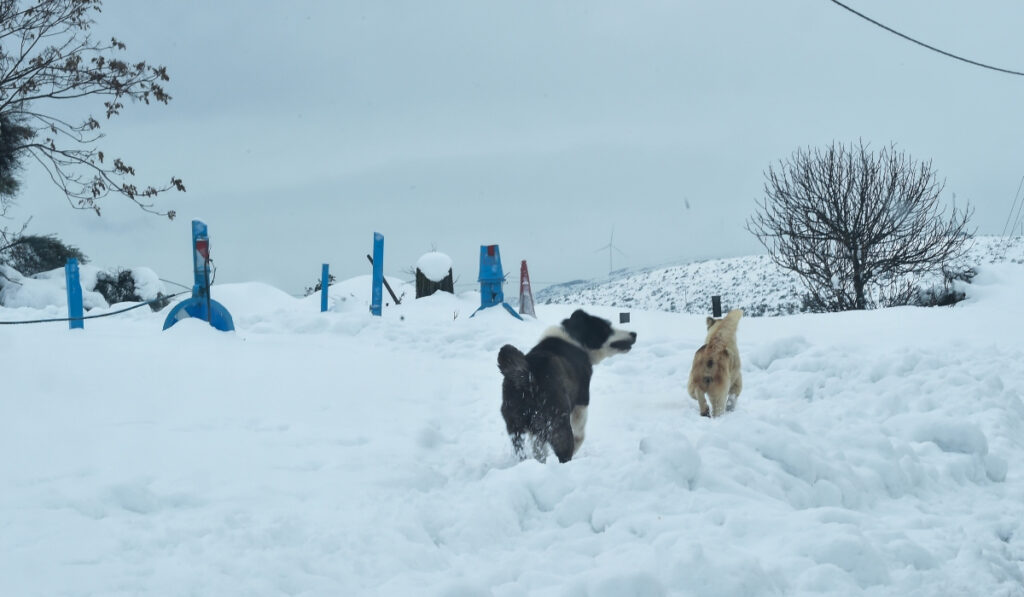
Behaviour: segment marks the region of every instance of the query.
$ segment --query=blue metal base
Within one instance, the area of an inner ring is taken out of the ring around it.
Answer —
[[[511,315],[520,320],[524,320],[511,306],[506,303],[502,302],[500,306],[504,307]],[[487,308],[491,308],[489,306],[487,307],[481,306],[469,316],[471,317],[475,316],[475,314]]]
[[[194,297],[184,300],[177,304],[169,313],[164,323],[163,330],[167,329],[179,321],[188,318],[194,318],[208,321],[213,328],[223,331],[233,331],[234,327],[232,317],[226,308],[215,300],[209,300],[209,314],[207,310],[207,300],[201,298]]]

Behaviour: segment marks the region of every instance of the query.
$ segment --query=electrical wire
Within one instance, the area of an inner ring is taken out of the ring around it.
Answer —
[[[1005,238],[1007,234],[1007,230],[1010,222],[1013,217],[1013,213],[1016,208],[1017,210],[1017,204],[1020,197],[1021,190],[1024,185],[1024,176],[1022,176],[1018,189],[1015,195],[1013,204],[1011,206],[1006,223],[1004,224],[1004,228],[1000,236]],[[1012,232],[1013,228],[1008,228]]]
[[[1022,212],[1024,212],[1024,201],[1021,201],[1017,208],[1017,215],[1012,224],[1007,232],[1007,238],[1012,237],[1013,235],[1013,231],[1017,228],[1020,223],[1022,215]]]
[[[191,287],[172,281],[161,278],[159,278],[160,281],[180,287],[191,291]]]
[[[995,71],[1018,76],[1024,76],[1024,72],[1016,71],[993,66],[965,58],[932,46],[910,37],[869,17],[842,3],[837,0],[829,0],[835,4],[867,21],[900,37],[923,47],[951,58],[970,64]]]
[[[60,322],[81,321],[89,319],[95,319],[124,313],[128,311],[159,302],[165,301],[180,295],[188,293],[183,291],[175,294],[160,297],[125,308],[120,310],[102,314],[85,316],[74,318],[57,318],[17,321],[0,321],[0,325],[8,325],[31,324],[41,323]]]

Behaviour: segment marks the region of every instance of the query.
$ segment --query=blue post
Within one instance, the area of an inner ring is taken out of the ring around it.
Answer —
[[[83,299],[79,273],[78,262],[76,258],[68,258],[65,268],[68,305],[69,329],[84,329],[83,310]]]
[[[372,277],[372,290],[370,311],[373,316],[382,316],[383,258],[383,246],[384,238],[382,234],[375,232],[374,235],[373,256]]]
[[[500,305],[516,318],[522,320],[522,318],[511,306],[504,302],[503,290],[504,276],[502,269],[498,244],[481,246],[480,267],[478,280],[481,285],[481,306],[470,317],[482,310],[489,307]]]
[[[321,294],[321,312],[326,312],[328,309],[329,264],[324,263],[322,267]]]
[[[205,320],[213,327],[222,331],[230,331],[234,330],[232,317],[225,307],[210,297],[211,278],[210,263],[210,243],[206,224],[199,220],[192,220],[192,239],[194,282],[191,298],[182,301],[169,312],[163,327],[165,331],[181,319],[194,318]]]

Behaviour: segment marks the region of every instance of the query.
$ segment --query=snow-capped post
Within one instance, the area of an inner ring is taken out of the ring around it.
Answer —
[[[713,317],[718,318],[722,317],[721,299],[720,295],[712,295],[712,313]]]
[[[326,312],[328,308],[329,264],[322,264],[321,294],[321,312]]]
[[[439,290],[454,294],[452,260],[448,255],[436,251],[432,251],[421,256],[416,265],[416,299],[432,295]]]
[[[382,316],[383,272],[383,246],[384,238],[382,234],[374,232],[372,268],[372,277],[371,300],[370,310],[372,315],[377,316]]]
[[[78,262],[76,258],[68,258],[65,268],[68,309],[69,329],[84,329],[83,310],[83,299],[79,271]]]
[[[205,320],[214,328],[223,331],[234,331],[232,316],[225,307],[211,298],[210,243],[206,224],[200,220],[192,220],[192,241],[194,284],[192,290],[192,297],[179,302],[168,314],[163,327],[166,330],[182,319],[195,318]]]
[[[519,313],[536,317],[532,292],[526,260],[521,261],[520,283]]]
[[[502,286],[504,282],[504,276],[501,264],[499,247],[495,245],[486,245],[481,247],[480,267],[478,280],[481,285],[481,306],[469,317],[473,317],[478,312],[486,308],[500,305],[516,318],[522,320],[522,318],[511,306],[504,302]]]

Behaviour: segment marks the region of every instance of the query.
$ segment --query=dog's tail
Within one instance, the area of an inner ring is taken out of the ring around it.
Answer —
[[[506,344],[500,350],[498,356],[498,367],[503,375],[513,386],[526,392],[532,388],[532,378],[527,361],[524,354],[518,349],[512,345]]]

